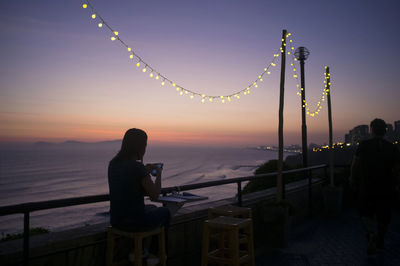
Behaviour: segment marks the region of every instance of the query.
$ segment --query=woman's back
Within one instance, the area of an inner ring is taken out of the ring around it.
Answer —
[[[125,219],[140,217],[144,212],[144,192],[141,183],[144,177],[148,175],[147,171],[142,163],[132,160],[114,160],[110,162],[108,169],[108,178],[110,197],[110,221],[113,226]]]

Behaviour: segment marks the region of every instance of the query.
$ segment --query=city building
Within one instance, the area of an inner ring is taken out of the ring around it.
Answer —
[[[368,125],[359,125],[354,128],[349,132],[350,136],[350,142],[353,146],[363,140],[370,138],[369,127]]]
[[[395,135],[397,138],[398,140],[400,137],[400,119],[399,121],[395,121],[394,124],[394,129]]]
[[[358,125],[348,132],[350,133],[345,134],[344,139],[345,137],[345,143],[350,143],[351,145],[355,145],[361,141],[369,138],[370,137],[369,126],[367,125]],[[392,124],[387,124],[387,131],[385,137],[388,140],[393,142],[398,141],[400,140],[400,120],[394,122],[394,128]]]

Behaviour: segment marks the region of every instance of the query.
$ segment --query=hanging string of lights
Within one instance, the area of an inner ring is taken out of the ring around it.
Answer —
[[[322,109],[322,104],[325,100],[325,97],[329,91],[327,87],[329,81],[329,85],[331,85],[330,78],[330,74],[326,73],[327,66],[326,68],[325,66],[324,79],[324,87],[321,93],[321,97],[313,111],[309,108],[308,104],[304,99],[303,102],[303,108],[306,108],[306,114],[312,117],[313,117],[319,114]],[[298,94],[301,98],[301,92],[304,90],[300,85],[299,75],[297,74],[297,70],[295,66],[295,62],[298,61],[294,54],[295,48],[292,38],[289,38],[289,48],[290,48],[287,54],[292,56],[291,57],[292,61],[291,61],[290,65],[293,69],[293,77],[296,81],[296,86],[298,89],[297,96]]]
[[[91,18],[97,21],[97,26],[100,28],[107,27],[111,32],[112,36],[110,37],[111,41],[119,41],[127,50],[129,54],[129,58],[136,62],[136,66],[144,73],[149,73],[149,77],[154,79],[160,82],[161,86],[168,84],[176,89],[179,95],[187,95],[192,99],[195,97],[200,97],[202,103],[209,102],[213,102],[218,99],[221,103],[230,102],[233,98],[240,99],[241,95],[249,95],[252,88],[257,88],[259,83],[263,81],[264,75],[271,75],[270,68],[276,66],[276,61],[279,57],[279,53],[274,54],[271,62],[265,66],[262,72],[258,75],[257,79],[252,82],[245,88],[226,95],[210,95],[188,89],[178,84],[161,73],[144,60],[129,46],[121,39],[119,32],[113,29],[100,15],[89,1],[86,1],[82,6],[84,9],[91,8]]]

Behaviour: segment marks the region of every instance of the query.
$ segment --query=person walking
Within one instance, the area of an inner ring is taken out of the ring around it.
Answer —
[[[400,154],[397,146],[384,139],[387,125],[384,120],[376,118],[370,123],[372,138],[361,142],[357,148],[351,167],[351,171],[350,182],[352,186],[358,193],[360,214],[362,220],[365,226],[367,233],[368,244],[367,253],[371,255],[376,253],[378,249],[384,248],[384,239],[391,219],[392,209],[395,200],[396,190],[398,183],[400,160]]]

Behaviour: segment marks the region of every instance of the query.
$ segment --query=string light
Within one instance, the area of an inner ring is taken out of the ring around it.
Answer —
[[[112,41],[118,40],[130,53],[128,58],[137,60],[136,66],[140,67],[142,61],[145,65],[141,72],[146,72],[148,67],[151,71],[149,76],[151,79],[154,75],[153,72],[157,73],[156,80],[162,79],[161,86],[164,86],[166,81],[174,87],[178,86],[182,90],[182,94],[189,94],[192,100],[195,96],[201,97],[203,103],[206,97],[211,103],[214,98],[220,98],[220,102],[230,102],[232,97],[240,100],[240,94],[248,95],[250,92],[250,88],[253,87],[258,88],[258,82],[263,81],[263,75],[266,74],[270,75],[271,73],[269,70],[270,66],[275,67],[277,58],[279,57],[279,53],[273,53],[273,60],[268,64],[267,64],[262,73],[258,75],[258,78],[245,88],[227,95],[219,96],[207,95],[187,89],[185,89],[181,86],[176,84],[175,82],[163,75],[158,71],[152,67],[133,51],[133,49],[126,44],[119,36],[119,32],[112,29],[99,14],[94,8],[92,4],[88,1],[81,6],[85,8],[89,7],[92,12],[92,20],[97,18],[101,21],[98,24],[99,28],[104,26],[110,30],[113,35],[110,37]],[[282,52],[282,47],[280,49]]]
[[[328,92],[329,94],[329,89],[327,92],[327,83],[325,80],[329,78],[326,72],[324,72],[324,81],[325,86],[322,91],[321,93],[321,97],[313,111],[309,108],[307,101],[303,101],[302,108],[306,108],[306,114],[312,117],[314,117],[320,113],[322,109],[322,104],[325,100],[325,94],[326,96]],[[303,94],[301,92],[305,90],[300,85],[300,81],[298,77],[296,67],[294,67],[296,61],[298,61],[296,57],[295,59],[294,53],[292,53],[292,60],[293,60],[290,65],[293,67],[293,73],[294,71],[293,77],[296,81],[296,86],[299,90],[296,94],[300,96]],[[289,40],[290,49],[292,50],[296,49],[294,47],[293,41],[294,40],[290,39]],[[325,69],[326,71],[326,66]]]
[[[263,72],[259,75],[257,79],[251,83],[244,89],[240,90],[228,95],[218,96],[207,95],[183,88],[182,86],[177,86],[177,84],[151,67],[139,56],[135,53],[132,50],[119,36],[119,32],[112,29],[103,19],[88,1],[81,6],[85,9],[89,6],[92,11],[91,19],[99,18],[100,22],[97,24],[100,29],[104,25],[114,34],[111,38],[112,41],[118,40],[128,50],[130,59],[137,59],[136,67],[140,67],[142,61],[145,65],[141,72],[146,72],[148,67],[152,71],[149,75],[150,79],[154,76],[153,72],[157,73],[155,79],[158,80],[162,78],[161,86],[164,86],[166,81],[168,82],[179,91],[180,95],[190,94],[190,99],[192,99],[196,96],[201,96],[201,102],[204,103],[206,98],[212,103],[214,98],[220,98],[220,102],[225,103],[225,98],[229,103],[232,97],[240,100],[240,94],[246,95],[250,94],[250,88],[253,87],[258,88],[258,82],[263,82],[263,74],[271,75],[269,68],[277,66],[275,60],[279,57],[279,53],[273,54],[273,60],[265,67]],[[329,91],[326,86],[331,85],[329,77],[325,72],[325,79],[329,79],[329,81],[325,82],[325,87],[322,93],[321,100],[319,101],[315,110],[312,113],[305,101],[302,106],[307,109],[307,114],[313,117],[319,114],[322,108],[321,102],[324,102],[325,96]],[[294,72],[293,77],[297,82],[297,87],[301,90],[296,94],[301,95],[302,88],[300,88],[299,81],[294,64],[294,62],[299,61],[294,57],[294,53],[289,52],[286,53],[292,56],[293,61],[291,64]],[[289,33],[285,36],[289,39],[290,50],[295,50],[292,39],[288,38],[293,34]],[[281,54],[283,53],[283,49],[281,46],[280,49]],[[286,47],[286,42],[282,44]]]

